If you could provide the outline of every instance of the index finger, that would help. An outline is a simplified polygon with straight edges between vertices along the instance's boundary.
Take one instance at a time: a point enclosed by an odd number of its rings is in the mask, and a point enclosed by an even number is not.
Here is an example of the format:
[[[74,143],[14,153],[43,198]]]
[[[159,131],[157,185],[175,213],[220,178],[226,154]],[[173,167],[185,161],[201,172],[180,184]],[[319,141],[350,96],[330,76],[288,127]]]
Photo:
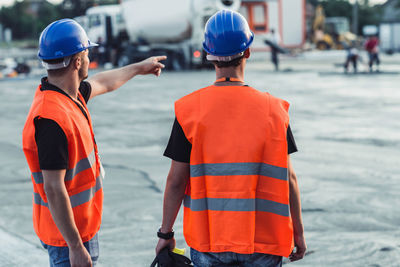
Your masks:
[[[161,68],[165,68],[165,65],[159,62],[156,64],[156,67]]]
[[[163,55],[165,56],[157,56],[153,57],[158,61],[165,60],[167,59],[167,56]]]

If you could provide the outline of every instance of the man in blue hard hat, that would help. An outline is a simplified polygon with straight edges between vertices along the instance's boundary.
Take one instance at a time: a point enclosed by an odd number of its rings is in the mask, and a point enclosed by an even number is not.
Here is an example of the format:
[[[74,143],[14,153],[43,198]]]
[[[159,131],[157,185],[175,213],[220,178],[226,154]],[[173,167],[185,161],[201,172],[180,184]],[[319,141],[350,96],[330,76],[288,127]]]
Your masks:
[[[289,154],[298,151],[289,124],[288,103],[267,93],[258,91],[244,83],[244,73],[246,61],[250,56],[249,48],[254,38],[244,17],[236,12],[223,10],[218,12],[208,20],[205,29],[205,40],[202,47],[208,54],[206,58],[214,64],[216,73],[216,80],[213,85],[196,91],[175,102],[175,119],[170,139],[164,154],[172,160],[165,188],[162,223],[157,233],[159,239],[156,249],[157,255],[165,246],[172,250],[175,246],[173,226],[182,202],[184,207],[183,231],[185,239],[191,250],[191,259],[196,267],[220,266],[281,266],[283,256],[295,261],[304,257],[306,249],[301,212],[300,195],[296,175],[291,164]]]
[[[48,251],[51,266],[63,266],[84,267],[96,265],[99,254],[98,238],[97,234],[101,224],[103,193],[102,188],[102,179],[104,172],[102,168],[96,143],[90,114],[86,105],[89,100],[96,96],[116,90],[130,79],[140,74],[152,74],[159,76],[164,65],[158,61],[166,59],[166,56],[152,57],[141,62],[116,69],[98,73],[87,79],[89,62],[88,49],[97,45],[89,40],[83,28],[72,19],[62,19],[52,23],[45,28],[40,37],[38,55],[49,76],[43,78],[35,93],[34,99],[23,130],[23,149],[30,169],[33,186],[33,222],[35,231],[44,246]]]

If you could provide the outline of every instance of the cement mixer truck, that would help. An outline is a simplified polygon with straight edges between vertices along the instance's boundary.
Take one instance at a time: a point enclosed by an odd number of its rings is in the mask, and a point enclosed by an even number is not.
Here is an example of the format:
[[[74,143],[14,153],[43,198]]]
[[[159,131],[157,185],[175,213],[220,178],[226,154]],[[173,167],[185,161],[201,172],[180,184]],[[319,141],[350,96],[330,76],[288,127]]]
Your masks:
[[[88,24],[87,30],[89,38],[94,41],[103,40],[114,59],[114,64],[121,66],[136,62],[153,55],[167,55],[169,59],[165,62],[168,69],[184,69],[201,67],[207,64],[202,44],[205,24],[210,16],[222,9],[239,10],[241,1],[239,0],[122,0],[120,5],[100,6],[89,8],[86,13]]]

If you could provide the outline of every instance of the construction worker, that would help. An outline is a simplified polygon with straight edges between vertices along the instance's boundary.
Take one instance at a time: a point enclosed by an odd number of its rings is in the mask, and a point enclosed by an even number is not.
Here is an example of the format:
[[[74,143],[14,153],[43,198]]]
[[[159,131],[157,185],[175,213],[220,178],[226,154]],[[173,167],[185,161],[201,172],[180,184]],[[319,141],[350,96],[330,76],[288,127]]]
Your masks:
[[[279,61],[278,52],[279,54],[282,49],[279,46],[281,39],[278,32],[275,32],[275,30],[271,28],[269,36],[268,34],[267,37],[267,43],[270,47],[271,51],[271,61],[274,65],[275,69],[275,71],[279,71]]]
[[[117,69],[99,73],[86,80],[89,66],[88,49],[97,45],[90,42],[83,28],[72,19],[62,19],[52,23],[45,28],[40,37],[38,55],[47,71],[48,76],[43,78],[36,91],[23,131],[23,149],[32,175],[33,189],[33,220],[34,230],[49,254],[50,266],[94,266],[99,256],[98,238],[97,234],[101,225],[103,195],[102,186],[103,173],[95,139],[90,114],[87,107],[88,100],[94,97],[117,89],[133,77],[140,74],[152,74],[159,76],[164,65],[159,62],[167,57],[153,57],[139,63],[130,65]]]
[[[357,64],[360,59],[359,54],[357,47],[352,45],[352,46],[347,49],[347,53],[346,60],[344,66],[345,73],[348,73],[350,63],[354,64],[353,65],[353,69],[354,73],[356,73],[358,72],[357,65],[359,64]]]
[[[377,36],[372,36],[370,37],[369,37],[365,44],[365,49],[368,53],[369,59],[368,66],[369,64],[369,71],[372,72],[373,72],[373,65],[376,61],[376,71],[379,72],[380,59],[379,58],[379,40]]]
[[[195,266],[282,266],[282,256],[287,257],[294,261],[303,258],[306,250],[301,213],[300,195],[296,177],[288,154],[297,150],[289,125],[288,103],[265,92],[258,91],[244,84],[244,73],[246,61],[250,56],[249,48],[254,37],[244,17],[235,12],[224,10],[218,12],[208,20],[205,29],[205,39],[203,46],[208,54],[206,58],[214,64],[216,72],[216,80],[214,84],[187,95],[175,102],[175,118],[170,139],[164,155],[172,159],[171,167],[168,175],[165,189],[162,224],[157,233],[159,240],[155,250],[157,254],[165,247],[173,249],[175,245],[173,226],[183,200],[184,207],[183,232],[187,243],[191,250],[191,258]]]

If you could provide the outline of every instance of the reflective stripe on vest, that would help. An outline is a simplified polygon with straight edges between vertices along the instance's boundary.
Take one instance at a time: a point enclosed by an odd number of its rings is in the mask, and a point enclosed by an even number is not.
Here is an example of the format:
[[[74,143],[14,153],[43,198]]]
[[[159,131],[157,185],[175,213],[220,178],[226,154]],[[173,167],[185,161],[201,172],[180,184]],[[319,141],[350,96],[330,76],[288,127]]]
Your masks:
[[[205,164],[190,165],[190,173],[191,177],[210,176],[217,176],[240,175],[260,175],[287,181],[287,168],[278,167],[264,163],[209,163]]]
[[[88,157],[83,159],[78,162],[77,163],[74,168],[70,169],[67,170],[65,176],[64,181],[68,181],[72,180],[75,176],[81,172],[86,170],[92,168],[94,163],[96,162],[95,153],[94,149],[89,155]],[[43,177],[42,172],[33,172],[32,175],[34,179],[36,184],[42,184],[43,182]]]
[[[72,208],[73,208],[88,202],[93,198],[97,191],[101,189],[102,187],[102,179],[99,175],[99,177],[97,177],[95,186],[92,187],[86,190],[76,194],[69,197],[70,199],[71,204]],[[39,193],[34,192],[34,202],[35,204],[44,206],[48,208],[48,203],[44,201],[41,197]]]
[[[221,198],[209,198],[193,199],[189,196],[185,194],[184,202],[184,206],[194,211],[202,211],[206,210],[221,211],[241,211],[245,212],[250,211],[260,211],[273,213],[279,215],[289,217],[289,205],[276,202],[264,199],[255,198],[251,199],[243,199]]]

